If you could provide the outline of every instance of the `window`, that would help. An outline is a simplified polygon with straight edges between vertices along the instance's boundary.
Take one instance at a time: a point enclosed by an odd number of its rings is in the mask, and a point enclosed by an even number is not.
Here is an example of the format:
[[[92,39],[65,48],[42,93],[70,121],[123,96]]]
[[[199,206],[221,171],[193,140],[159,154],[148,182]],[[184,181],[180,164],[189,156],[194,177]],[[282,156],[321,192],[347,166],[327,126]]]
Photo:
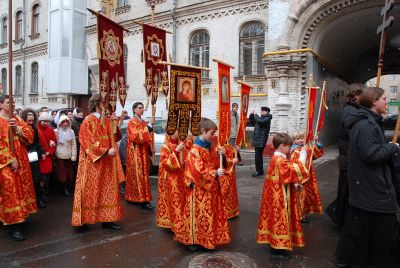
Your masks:
[[[22,11],[18,11],[16,14],[15,32],[15,40],[17,41],[22,39]]]
[[[2,19],[1,28],[1,43],[3,44],[7,43],[7,33],[8,35],[7,26],[7,17],[5,17]]]
[[[124,59],[124,68],[125,82],[126,84],[127,78],[127,64],[128,60],[127,62],[128,58],[128,48],[126,44],[125,43],[123,47]]]
[[[21,95],[21,91],[22,81],[21,79],[22,75],[22,69],[20,65],[17,65],[15,69],[15,95]]]
[[[38,64],[37,62],[33,62],[31,66],[31,93],[33,94],[37,94],[38,92]]]
[[[117,7],[122,7],[128,5],[128,0],[118,0],[117,5]]]
[[[39,33],[39,22],[40,8],[39,4],[37,4],[33,6],[32,13],[32,35]]]
[[[190,40],[189,51],[189,61],[191,65],[205,67],[209,67],[209,54],[210,38],[208,32],[204,30],[200,30],[202,31],[195,32],[192,36]],[[208,79],[209,77],[209,71],[202,71],[202,78]]]
[[[7,71],[4,67],[1,71],[1,81],[3,90],[3,94],[4,92],[6,95],[7,91]]]
[[[398,86],[390,86],[390,93],[395,94],[399,93],[398,92]]]
[[[250,22],[245,24],[242,28],[240,32],[240,45],[239,43],[240,51],[240,57],[239,61],[240,69],[240,76],[247,75],[263,75],[264,71],[262,63],[262,54],[264,53],[265,33],[264,25],[259,22]]]

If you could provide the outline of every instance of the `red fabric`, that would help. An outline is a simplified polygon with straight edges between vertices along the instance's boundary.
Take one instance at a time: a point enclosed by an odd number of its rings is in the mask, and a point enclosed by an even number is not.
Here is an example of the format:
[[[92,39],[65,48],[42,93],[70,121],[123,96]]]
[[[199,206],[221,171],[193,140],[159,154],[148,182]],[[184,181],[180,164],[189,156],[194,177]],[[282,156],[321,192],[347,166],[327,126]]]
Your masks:
[[[41,156],[39,156],[40,173],[43,174],[49,174],[53,171],[53,167],[52,160],[54,156],[57,147],[56,146],[52,147],[50,147],[50,141],[53,141],[56,145],[57,143],[57,139],[54,130],[50,126],[44,127],[39,123],[38,125],[39,141],[40,145],[42,146],[45,151],[49,153],[43,160]]]
[[[152,95],[152,104],[154,105],[157,100],[160,80],[162,84],[163,92],[167,97],[168,93],[168,73],[167,66],[165,65],[158,64],[158,61],[167,61],[166,40],[166,32],[163,30],[143,23],[143,34],[144,50],[145,62],[146,84],[146,91],[148,96]]]
[[[309,89],[309,99],[307,117],[307,122],[306,139],[306,143],[308,143],[312,141],[314,136],[313,127],[315,111],[316,101],[317,89],[316,87],[312,87],[310,88]]]
[[[231,118],[230,95],[230,66],[225,65],[221,63],[218,63],[219,90],[219,111],[218,116],[219,114],[218,141],[220,146],[224,146],[228,142],[229,142],[231,126]]]
[[[100,92],[103,102],[109,113],[115,112],[118,94],[122,107],[124,107],[126,98],[126,85],[124,73],[123,42],[123,27],[98,13],[97,17],[98,31],[98,39],[101,55],[98,55],[99,58]]]
[[[317,126],[317,128],[316,133],[320,133],[318,132],[322,131],[324,124],[325,113],[326,107],[326,91],[327,90],[323,89],[321,95],[321,100],[322,104],[321,105],[321,109],[319,119]]]
[[[238,131],[236,139],[236,143],[239,147],[244,141],[245,143],[245,133],[247,121],[247,116],[249,104],[250,88],[249,86],[242,84],[241,85],[241,96],[240,117],[240,121],[238,129]]]

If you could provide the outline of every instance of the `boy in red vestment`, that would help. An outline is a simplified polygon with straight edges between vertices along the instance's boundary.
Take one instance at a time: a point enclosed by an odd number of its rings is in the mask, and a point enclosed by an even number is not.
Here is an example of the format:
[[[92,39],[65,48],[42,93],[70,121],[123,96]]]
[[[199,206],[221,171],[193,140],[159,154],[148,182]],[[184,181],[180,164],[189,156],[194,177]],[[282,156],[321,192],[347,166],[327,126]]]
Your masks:
[[[302,178],[307,176],[307,170],[303,163],[306,161],[306,153],[303,149],[299,162],[289,161],[286,157],[289,153],[292,140],[288,134],[278,133],[273,138],[273,144],[276,149],[268,167],[263,190],[259,218],[257,238],[257,243],[265,243],[270,245],[270,250],[271,258],[276,259],[286,259],[290,257],[289,251],[292,251],[294,246],[300,247],[304,246],[304,239],[300,219],[296,191],[301,188],[300,182]]]
[[[199,127],[201,134],[195,141],[186,160],[185,167],[185,183],[187,190],[185,206],[182,217],[183,225],[178,232],[175,232],[174,240],[187,245],[199,245],[209,249],[213,249],[220,244],[225,244],[230,242],[230,238],[226,215],[224,209],[224,202],[221,191],[220,183],[220,179],[224,174],[224,169],[219,167],[219,155],[223,155],[225,151],[223,147],[216,150],[211,149],[212,139],[217,129],[216,123],[206,118],[202,118]]]
[[[80,148],[80,155],[75,190],[72,217],[72,225],[79,227],[83,231],[87,229],[87,224],[94,224],[101,221],[103,228],[118,230],[122,228],[114,222],[123,218],[123,212],[119,188],[119,184],[125,180],[121,162],[119,156],[115,143],[122,137],[119,128],[116,134],[113,134],[112,124],[111,120],[115,120],[116,125],[118,118],[114,115],[104,118],[104,122],[101,121],[102,108],[101,98],[99,94],[94,94],[89,101],[89,112],[92,113],[85,118],[81,126],[79,134]],[[114,144],[111,136],[114,135]]]
[[[318,138],[317,134],[314,138],[316,145],[314,145],[312,150],[311,146],[304,146],[305,138],[304,133],[298,132],[293,135],[294,144],[291,147],[291,160],[296,161],[299,159],[301,150],[304,147],[307,152],[307,160],[305,165],[309,171],[309,176],[305,178],[300,182],[303,186],[302,191],[298,193],[301,222],[305,223],[309,222],[305,215],[309,213],[316,213],[323,214],[323,208],[316,173],[313,161],[314,160],[322,156],[322,152],[320,144],[317,142]]]
[[[153,210],[155,207],[150,204],[152,197],[150,186],[150,177],[149,179],[150,168],[149,164],[150,158],[149,152],[150,152],[152,142],[152,138],[150,134],[153,130],[153,126],[156,120],[153,117],[149,123],[141,118],[144,111],[144,105],[140,102],[134,103],[132,108],[134,115],[132,119],[128,122],[127,137],[126,170],[126,183],[125,196],[126,200],[130,202],[141,203],[143,208],[149,210]]]
[[[160,163],[158,177],[158,194],[156,220],[156,224],[161,227],[167,228],[171,228],[172,232],[178,230],[182,221],[182,208],[184,207],[185,193],[186,188],[184,182],[184,170],[185,164],[184,160],[187,156],[193,142],[189,139],[184,142],[180,142],[178,138],[178,130],[173,135],[166,139],[165,144],[161,147]]]
[[[10,113],[10,105],[8,96],[2,95],[0,98],[0,221],[5,225],[9,225],[10,234],[12,239],[16,241],[23,241],[25,238],[20,229],[19,223],[24,222],[30,213],[37,212],[37,207],[35,194],[26,145],[33,142],[34,134],[34,130],[21,119],[16,117],[9,119]],[[10,131],[14,131],[14,152],[11,150],[10,137]]]

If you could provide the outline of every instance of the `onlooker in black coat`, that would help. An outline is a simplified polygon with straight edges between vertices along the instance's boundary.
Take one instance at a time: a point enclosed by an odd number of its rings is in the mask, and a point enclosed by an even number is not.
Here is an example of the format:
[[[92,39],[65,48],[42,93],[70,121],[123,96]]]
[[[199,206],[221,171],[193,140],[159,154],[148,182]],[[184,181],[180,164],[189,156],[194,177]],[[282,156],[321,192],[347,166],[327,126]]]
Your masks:
[[[351,84],[346,92],[346,102],[341,112],[340,118],[338,146],[339,152],[339,174],[337,196],[335,200],[327,207],[326,212],[337,225],[340,230],[343,226],[348,207],[349,192],[348,185],[348,153],[349,139],[351,128],[346,128],[347,122],[353,121],[357,114],[359,107],[359,98],[365,86],[361,84]]]
[[[263,161],[263,152],[267,142],[271,124],[272,116],[270,113],[270,108],[266,107],[261,107],[261,116],[257,115],[254,110],[250,115],[249,119],[252,125],[254,125],[254,132],[253,137],[252,144],[255,148],[255,159],[256,173],[253,174],[253,178],[264,174]]]
[[[400,153],[399,145],[386,142],[383,129],[381,125],[382,119],[381,114],[385,113],[387,100],[383,90],[379,88],[366,88],[360,96],[360,103],[363,107],[359,109],[354,120],[347,122],[347,127],[351,128],[349,147],[348,175],[349,179],[349,206],[345,221],[339,241],[336,254],[340,263],[363,267],[400,267],[400,227],[395,214],[399,209],[396,198],[396,194],[389,165],[392,161],[396,154]]]

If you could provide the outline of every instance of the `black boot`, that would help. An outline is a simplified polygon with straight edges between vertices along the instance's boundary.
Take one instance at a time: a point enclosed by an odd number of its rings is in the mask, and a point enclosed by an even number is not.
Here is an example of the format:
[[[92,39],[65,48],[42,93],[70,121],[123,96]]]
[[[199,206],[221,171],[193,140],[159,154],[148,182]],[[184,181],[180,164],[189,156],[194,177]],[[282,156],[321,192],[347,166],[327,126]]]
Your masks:
[[[12,224],[14,225],[10,225],[9,230],[10,235],[13,240],[16,241],[21,241],[25,240],[25,238],[20,228],[20,224]]]
[[[117,230],[121,230],[123,228],[117,224],[113,222],[103,222],[102,224],[102,228],[107,229]]]
[[[67,183],[66,182],[63,186],[64,190],[64,195],[67,197],[71,197],[71,193],[70,193],[68,188],[69,188]]]
[[[45,204],[46,203],[42,201],[41,196],[41,190],[40,185],[39,183],[35,183],[34,186],[36,198],[38,207],[41,208],[45,208],[48,206]]]
[[[149,203],[151,202],[143,202],[142,204],[142,208],[147,210],[154,211],[155,207],[154,206]]]

